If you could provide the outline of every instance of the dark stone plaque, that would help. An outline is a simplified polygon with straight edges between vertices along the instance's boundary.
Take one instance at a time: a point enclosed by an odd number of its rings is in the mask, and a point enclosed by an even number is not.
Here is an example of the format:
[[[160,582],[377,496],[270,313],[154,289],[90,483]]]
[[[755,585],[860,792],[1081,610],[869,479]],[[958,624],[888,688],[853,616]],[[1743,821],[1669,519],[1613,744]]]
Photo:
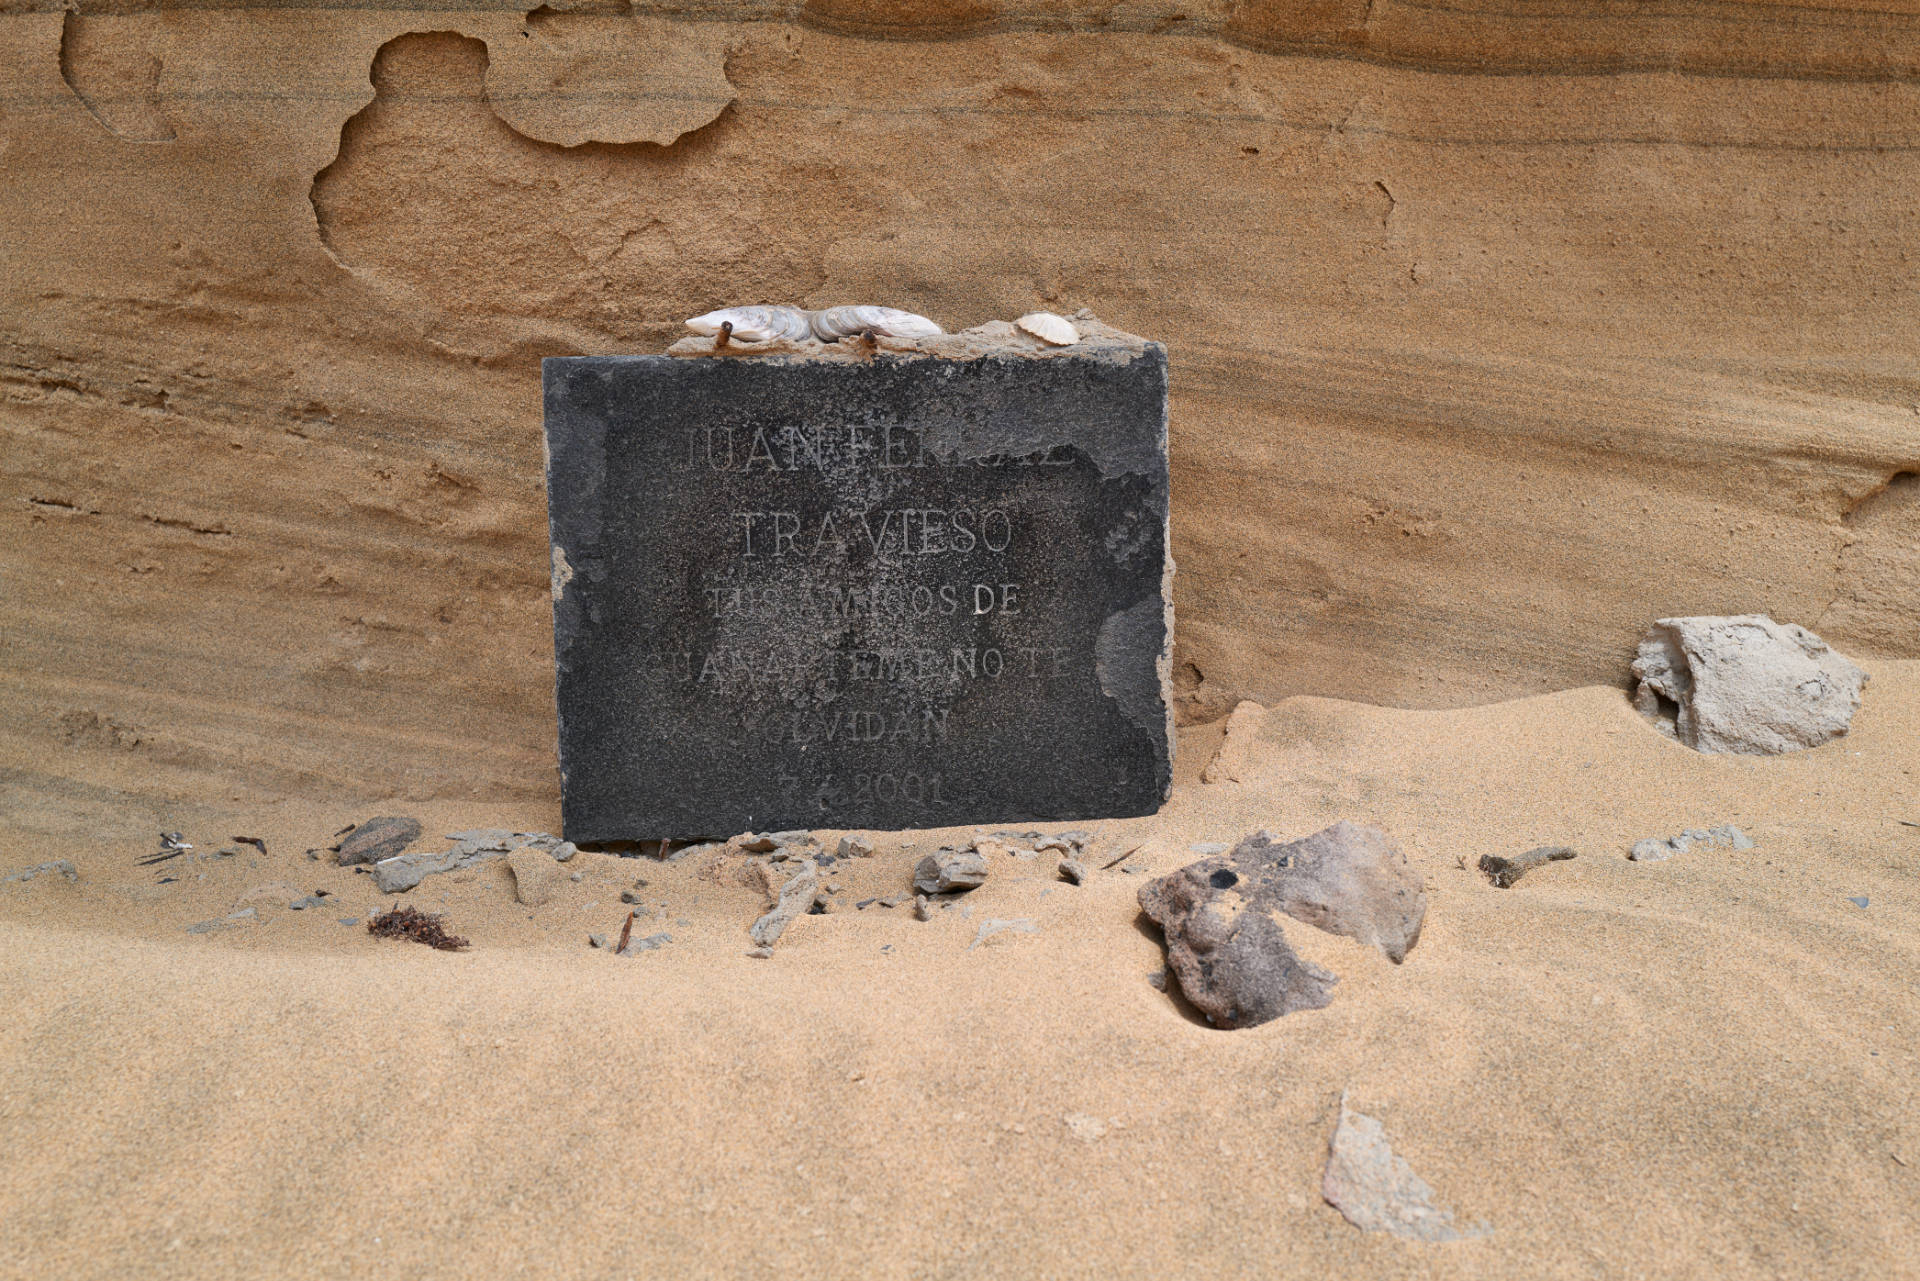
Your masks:
[[[1102,327],[1076,347],[948,342],[956,355],[829,348],[758,357],[580,357],[543,362],[565,836],[585,842],[800,828],[895,828],[1128,816],[1155,812],[1170,788],[1171,743],[1165,686],[1170,639],[1165,349]]]

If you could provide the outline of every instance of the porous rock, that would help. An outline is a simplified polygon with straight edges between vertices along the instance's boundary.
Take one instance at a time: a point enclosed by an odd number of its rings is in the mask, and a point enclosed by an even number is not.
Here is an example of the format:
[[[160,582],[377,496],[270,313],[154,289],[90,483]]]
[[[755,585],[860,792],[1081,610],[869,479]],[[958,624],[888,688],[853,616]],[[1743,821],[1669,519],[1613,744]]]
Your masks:
[[[1280,910],[1307,924],[1376,948],[1398,965],[1418,941],[1427,903],[1423,883],[1398,847],[1379,829],[1343,821],[1301,840],[1282,844],[1264,830],[1247,837],[1226,856],[1235,872],[1255,880]]]
[[[422,826],[416,819],[405,816],[384,816],[371,819],[355,828],[342,842],[339,848],[338,863],[342,866],[373,863],[402,854],[422,833]]]
[[[1228,854],[1210,856],[1146,884],[1139,892],[1139,904],[1165,935],[1169,965],[1188,1000],[1219,1027],[1252,1027],[1296,1010],[1325,1007],[1337,977],[1294,953],[1277,918],[1281,912],[1321,929],[1375,947],[1398,964],[1417,941],[1425,915],[1425,890],[1403,855],[1383,832],[1343,821],[1306,839],[1282,844],[1264,830],[1246,838]]]
[[[916,891],[927,895],[973,889],[984,883],[988,873],[986,857],[976,850],[956,850],[943,848],[923,858],[916,867],[913,882]]]
[[[1483,855],[1478,864],[1494,886],[1501,888],[1511,888],[1529,871],[1548,862],[1569,860],[1576,857],[1577,852],[1570,847],[1560,846],[1539,846],[1515,856]]]
[[[1393,1152],[1377,1119],[1349,1110],[1343,1097],[1322,1180],[1322,1196],[1355,1226],[1367,1231],[1381,1231],[1412,1240],[1433,1243],[1459,1240],[1482,1233],[1455,1228],[1452,1213],[1433,1204],[1434,1190]]]
[[[781,936],[793,919],[811,910],[818,888],[818,872],[815,864],[807,861],[801,871],[784,883],[775,906],[756,921],[749,931],[752,942],[761,947],[771,947]]]
[[[1650,838],[1637,842],[1629,853],[1629,859],[1638,862],[1664,861],[1676,855],[1685,853],[1696,846],[1737,850],[1754,848],[1754,842],[1737,826],[1726,824],[1707,829],[1690,829],[1670,838]]]
[[[1868,675],[1804,626],[1778,623],[1765,615],[1672,617],[1656,621],[1640,644],[1631,670],[1639,682],[1633,700],[1638,711],[1664,732],[1700,752],[1757,755],[1776,754],[1818,746],[1848,731]]]
[[[561,876],[560,866],[548,852],[532,847],[522,847],[507,855],[507,861],[514,878],[515,896],[518,901],[529,906],[540,906],[548,903]]]

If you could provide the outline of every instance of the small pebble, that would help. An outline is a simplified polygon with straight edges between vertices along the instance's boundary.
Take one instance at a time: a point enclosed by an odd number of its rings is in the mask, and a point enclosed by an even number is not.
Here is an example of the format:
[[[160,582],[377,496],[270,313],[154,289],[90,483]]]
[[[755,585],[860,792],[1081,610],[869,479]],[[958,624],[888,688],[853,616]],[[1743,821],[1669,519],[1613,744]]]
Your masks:
[[[1848,901],[1854,904],[1861,909],[1866,909],[1869,905],[1869,898],[1865,896],[1849,897]]]
[[[751,958],[760,959],[770,959],[773,955],[773,950],[769,947],[756,947],[747,951],[746,955]]]
[[[619,897],[621,903],[631,905],[637,905],[643,902],[642,898],[638,894],[631,890],[622,891]]]
[[[590,947],[598,949],[605,949],[609,947],[609,937],[605,934],[590,934],[588,940]]]
[[[584,881],[584,873],[577,871],[571,873],[569,878],[571,882],[578,883]]]

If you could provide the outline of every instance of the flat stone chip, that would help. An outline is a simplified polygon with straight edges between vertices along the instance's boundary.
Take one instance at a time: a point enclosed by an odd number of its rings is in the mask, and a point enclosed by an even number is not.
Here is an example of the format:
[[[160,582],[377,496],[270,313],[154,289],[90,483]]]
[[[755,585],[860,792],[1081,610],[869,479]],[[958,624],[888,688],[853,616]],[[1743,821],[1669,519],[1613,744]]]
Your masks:
[[[1171,786],[1165,349],[1092,323],[1083,343],[1042,353],[988,347],[960,357],[911,352],[678,359],[660,356],[552,358],[543,362],[564,835],[587,843],[791,828],[884,829],[1133,816],[1156,812]]]

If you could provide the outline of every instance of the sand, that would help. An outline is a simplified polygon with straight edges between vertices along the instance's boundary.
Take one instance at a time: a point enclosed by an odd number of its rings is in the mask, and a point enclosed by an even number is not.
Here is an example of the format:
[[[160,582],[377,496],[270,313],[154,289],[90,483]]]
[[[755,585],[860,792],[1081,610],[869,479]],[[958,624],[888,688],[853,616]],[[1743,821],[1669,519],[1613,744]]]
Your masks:
[[[64,856],[81,874],[0,885],[0,1152],[0,1273],[19,1276],[1153,1276],[1901,1276],[1920,1258],[1920,1002],[1920,807],[1920,663],[1880,661],[1851,736],[1777,760],[1699,756],[1660,737],[1614,688],[1593,687],[1464,710],[1411,711],[1300,697],[1186,733],[1175,797],[1157,818],[1091,824],[1095,867],[1126,851],[1158,873],[1262,825],[1293,838],[1343,816],[1385,827],[1425,876],[1431,904],[1424,936],[1405,964],[1289,922],[1299,950],[1341,975],[1331,1006],[1234,1033],[1206,1028],[1150,983],[1163,957],[1134,900],[1145,873],[1102,870],[1082,889],[1052,879],[1048,863],[999,859],[986,886],[924,924],[906,906],[800,917],[767,961],[748,958],[746,930],[767,899],[706,865],[581,853],[549,905],[518,905],[504,863],[431,879],[403,900],[440,912],[473,946],[457,955],[369,937],[356,920],[383,905],[364,875],[304,856],[344,824],[382,811],[313,804],[141,800],[137,774],[73,780],[71,802],[6,815],[0,871]],[[1360,1232],[1319,1198],[1319,1178],[1343,1091],[1479,1239],[1434,1246]],[[877,856],[835,869],[846,902],[905,890],[914,858],[954,833],[876,833]],[[553,829],[557,798],[535,803],[435,802],[410,808],[434,834],[477,825]],[[1730,821],[1756,839],[1753,851],[1700,850],[1651,866],[1623,857],[1638,838]],[[258,902],[253,922],[203,935],[186,932],[273,882],[333,892],[326,908],[296,913]],[[617,933],[635,879],[669,945],[633,958],[589,949],[589,932]],[[209,850],[233,834],[263,836],[269,853],[136,867],[164,824]],[[1580,850],[1503,891],[1472,869],[1477,857],[1549,842]],[[1035,922],[970,948],[986,919]]]

